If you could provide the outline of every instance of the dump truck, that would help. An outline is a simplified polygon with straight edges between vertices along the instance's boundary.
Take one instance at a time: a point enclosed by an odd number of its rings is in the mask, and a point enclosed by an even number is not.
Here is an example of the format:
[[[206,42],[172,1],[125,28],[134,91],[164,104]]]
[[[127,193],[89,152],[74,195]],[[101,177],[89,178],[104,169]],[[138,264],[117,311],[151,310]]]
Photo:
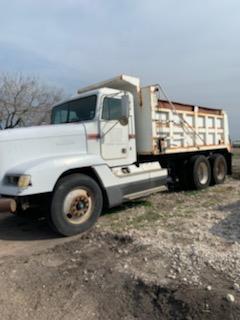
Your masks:
[[[0,135],[0,211],[8,211],[20,215],[37,211],[44,207],[50,226],[65,237],[86,231],[94,224],[104,208],[117,206],[127,201],[158,191],[164,185],[168,185],[170,189],[184,188],[201,190],[211,185],[223,183],[227,174],[231,174],[231,150],[227,114],[222,110],[174,102],[169,99],[160,84],[141,87],[139,78],[126,75],[121,75],[114,78],[79,89],[77,95],[52,107],[51,125],[3,130]]]

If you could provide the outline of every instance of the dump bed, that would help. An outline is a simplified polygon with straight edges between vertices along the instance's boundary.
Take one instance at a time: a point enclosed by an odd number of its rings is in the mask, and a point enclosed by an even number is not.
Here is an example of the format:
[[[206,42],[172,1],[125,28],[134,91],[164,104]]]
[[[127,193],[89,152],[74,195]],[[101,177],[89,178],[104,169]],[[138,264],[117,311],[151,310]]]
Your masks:
[[[141,96],[142,100],[140,105],[136,112],[136,126],[137,150],[139,154],[163,154],[170,153],[189,152],[201,150],[220,149],[229,148],[229,136],[228,121],[226,113],[220,109],[209,108],[176,102],[172,102],[160,99],[157,90],[157,86],[150,86],[141,89]]]
[[[159,99],[159,85],[153,85],[141,88],[139,79],[128,75],[121,75],[109,80],[103,81],[79,90],[78,93],[83,93],[92,90],[105,87],[128,91],[132,93],[134,98],[135,124],[137,153],[140,155],[152,155],[189,152],[203,150],[226,149],[230,150],[228,121],[227,114],[221,109],[208,108],[199,106],[168,101]]]

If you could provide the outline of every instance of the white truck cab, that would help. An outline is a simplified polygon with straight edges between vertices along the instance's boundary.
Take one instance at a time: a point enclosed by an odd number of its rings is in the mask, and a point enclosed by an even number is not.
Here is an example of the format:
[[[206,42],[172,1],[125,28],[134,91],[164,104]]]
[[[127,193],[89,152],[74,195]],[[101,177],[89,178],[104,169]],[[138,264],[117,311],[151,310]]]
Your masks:
[[[140,79],[124,75],[95,84],[79,90],[77,95],[53,107],[50,125],[35,127],[3,130],[0,135],[0,195],[0,210],[12,212],[19,215],[42,208],[46,212],[50,225],[61,235],[71,235],[85,231],[95,223],[103,208],[117,206],[123,202],[157,190],[167,183],[168,174],[174,183],[181,183],[187,179],[190,185],[198,190],[206,187],[211,183],[222,183],[227,173],[230,173],[230,152],[229,148],[227,116],[220,110],[213,111],[206,108],[198,108],[188,105],[180,108],[169,101],[169,105],[159,100],[157,85],[140,88]],[[193,121],[190,132],[186,133],[186,121]],[[211,119],[213,128],[207,126]]]
[[[138,89],[135,83],[135,78],[121,76],[112,81],[112,86],[102,83],[79,91],[78,95],[53,107],[51,121],[52,125],[26,128],[11,129],[0,132],[0,151],[2,155],[0,162],[0,192],[2,196],[0,203],[2,210],[9,210],[20,214],[32,207],[39,205],[48,202],[51,223],[58,232],[64,235],[70,235],[84,231],[94,223],[101,212],[103,206],[110,207],[118,205],[124,201],[142,195],[142,192],[152,191],[166,183],[167,169],[162,169],[158,161],[154,161],[143,163],[137,163],[135,122],[134,107],[134,93],[129,90],[128,85]]]

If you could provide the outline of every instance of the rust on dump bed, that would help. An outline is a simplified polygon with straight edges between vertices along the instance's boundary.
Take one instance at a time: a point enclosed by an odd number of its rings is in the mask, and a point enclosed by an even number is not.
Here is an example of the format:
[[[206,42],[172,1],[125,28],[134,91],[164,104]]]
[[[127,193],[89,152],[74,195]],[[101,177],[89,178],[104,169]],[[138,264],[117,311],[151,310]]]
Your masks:
[[[196,106],[188,104],[185,104],[177,102],[172,102],[173,106],[174,104],[175,109],[181,111],[194,112],[194,109]],[[224,112],[220,109],[214,109],[205,107],[197,106],[198,108],[198,112],[201,113],[205,114],[222,115],[223,113]],[[172,108],[170,104],[167,100],[158,100],[158,106],[159,108],[170,109]]]

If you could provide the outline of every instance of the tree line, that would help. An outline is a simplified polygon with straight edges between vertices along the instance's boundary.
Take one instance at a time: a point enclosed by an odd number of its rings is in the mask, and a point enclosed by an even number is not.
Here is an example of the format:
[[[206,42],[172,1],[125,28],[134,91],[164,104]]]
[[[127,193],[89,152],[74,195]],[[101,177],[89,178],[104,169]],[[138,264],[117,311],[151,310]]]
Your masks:
[[[31,76],[25,76],[20,74],[14,75],[7,74],[5,75],[0,75],[0,129],[5,129],[35,125],[39,125],[50,122],[50,115],[52,106],[60,101],[64,99],[64,93],[62,89],[58,89],[42,83],[39,79]]]

